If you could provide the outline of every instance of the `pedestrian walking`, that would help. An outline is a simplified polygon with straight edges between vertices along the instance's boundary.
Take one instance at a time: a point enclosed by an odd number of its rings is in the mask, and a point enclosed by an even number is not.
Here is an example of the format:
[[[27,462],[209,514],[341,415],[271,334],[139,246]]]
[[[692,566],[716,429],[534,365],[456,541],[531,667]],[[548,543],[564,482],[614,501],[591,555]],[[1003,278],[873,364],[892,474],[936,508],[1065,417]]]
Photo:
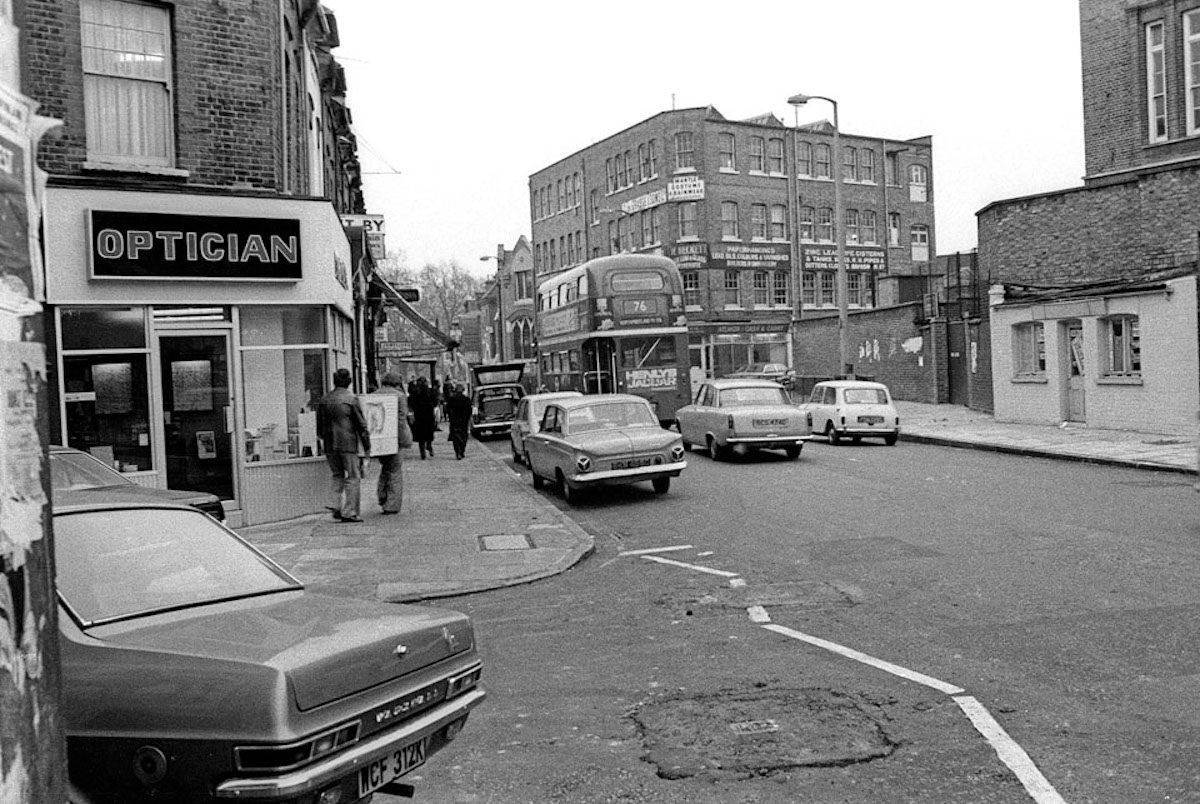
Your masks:
[[[433,439],[436,426],[434,415],[434,400],[428,381],[422,376],[417,379],[413,392],[408,400],[410,409],[413,414],[412,433],[414,441],[417,443],[422,461],[426,458],[426,452],[431,458],[433,454]]]
[[[396,373],[386,373],[381,380],[382,384],[379,393],[397,396],[397,437],[398,449],[395,454],[379,456],[380,474],[377,485],[377,498],[383,514],[398,514],[401,508],[403,493],[403,449],[411,448],[413,440],[409,419],[408,397],[402,389],[403,379]]]
[[[322,397],[317,407],[317,424],[326,459],[331,472],[330,503],[325,507],[332,512],[334,519],[343,522],[360,522],[360,489],[362,473],[362,460],[359,456],[359,444],[369,453],[370,439],[362,407],[357,397],[350,389],[352,377],[348,369],[343,368],[336,371],[333,378],[334,388]]]
[[[449,439],[454,447],[456,458],[460,460],[465,457],[465,451],[470,433],[470,424],[472,416],[472,405],[470,399],[465,395],[462,385],[451,383],[452,390],[446,400],[447,414],[449,425]]]

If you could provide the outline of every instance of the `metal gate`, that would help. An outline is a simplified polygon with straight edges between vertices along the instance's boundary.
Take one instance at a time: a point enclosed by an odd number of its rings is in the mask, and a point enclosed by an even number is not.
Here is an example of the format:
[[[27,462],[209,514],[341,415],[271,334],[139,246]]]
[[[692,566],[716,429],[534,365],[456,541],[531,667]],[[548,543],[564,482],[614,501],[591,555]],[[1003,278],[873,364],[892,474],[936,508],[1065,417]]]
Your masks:
[[[967,333],[967,323],[962,320],[955,320],[947,323],[949,403],[965,406],[969,403],[969,349]]]

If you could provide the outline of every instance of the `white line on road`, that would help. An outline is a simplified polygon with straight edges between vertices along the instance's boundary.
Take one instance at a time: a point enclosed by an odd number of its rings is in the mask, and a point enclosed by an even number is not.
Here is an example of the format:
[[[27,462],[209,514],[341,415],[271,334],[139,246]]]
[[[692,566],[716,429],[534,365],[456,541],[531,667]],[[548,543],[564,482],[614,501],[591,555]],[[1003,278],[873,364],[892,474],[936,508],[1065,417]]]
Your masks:
[[[678,551],[692,549],[693,545],[680,545],[655,548],[650,548],[638,550],[626,551],[618,553],[619,556],[636,556],[664,552]]]
[[[934,678],[838,644],[785,627],[774,624],[767,624],[764,628],[813,645],[917,683],[927,686],[949,695],[962,694],[963,689]]]
[[[715,569],[698,565],[690,564],[654,555],[641,555],[642,559],[664,564],[690,569],[696,571],[720,576],[730,578],[737,577],[739,573]]]
[[[1040,804],[1065,804],[1065,801],[1044,776],[1027,754],[1005,731],[986,709],[973,696],[957,695],[953,698],[979,732],[995,750],[1001,761],[1013,771],[1034,801]]]
[[[770,617],[765,608],[760,605],[757,605],[746,608],[751,622],[758,623],[770,623]]]

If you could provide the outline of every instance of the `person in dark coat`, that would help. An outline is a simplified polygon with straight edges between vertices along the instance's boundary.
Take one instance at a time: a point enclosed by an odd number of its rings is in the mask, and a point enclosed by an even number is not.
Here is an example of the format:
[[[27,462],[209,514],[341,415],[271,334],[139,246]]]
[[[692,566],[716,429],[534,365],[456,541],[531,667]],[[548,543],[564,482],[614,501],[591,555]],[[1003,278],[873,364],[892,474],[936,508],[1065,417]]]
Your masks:
[[[470,400],[465,394],[462,385],[451,383],[451,390],[446,400],[447,417],[449,424],[449,439],[453,444],[457,459],[462,459],[465,455],[465,451],[470,433],[470,424],[472,416],[472,404]]]
[[[359,444],[369,453],[370,438],[362,408],[357,396],[350,389],[352,378],[350,370],[342,368],[334,373],[334,388],[321,399],[317,407],[317,425],[327,463],[331,471],[331,489],[330,504],[326,506],[337,520],[343,522],[360,522],[360,490],[362,471],[362,462],[359,456]]]
[[[429,456],[433,457],[433,438],[436,425],[434,413],[435,401],[427,380],[423,377],[419,377],[416,382],[414,392],[409,399],[409,407],[413,414],[412,434],[414,441],[418,444],[421,459],[425,459],[427,451]]]

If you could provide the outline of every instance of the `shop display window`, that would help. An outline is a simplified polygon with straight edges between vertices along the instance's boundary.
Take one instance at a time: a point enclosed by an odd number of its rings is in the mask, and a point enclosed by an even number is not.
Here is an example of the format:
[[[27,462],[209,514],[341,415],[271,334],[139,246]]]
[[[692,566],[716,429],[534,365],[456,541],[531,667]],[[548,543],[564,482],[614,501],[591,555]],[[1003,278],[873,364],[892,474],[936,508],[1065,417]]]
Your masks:
[[[62,347],[64,351],[112,349],[137,349],[146,347],[145,309],[138,307],[122,308],[64,308],[61,312]]]
[[[63,356],[65,419],[68,446],[88,452],[122,472],[148,471],[153,469],[149,422],[147,359],[146,354],[121,354]]]
[[[330,387],[331,374],[323,308],[263,307],[240,309],[240,320],[242,344],[241,355],[243,384],[244,458],[247,462],[275,461],[314,457],[320,454],[316,428],[316,405]]]

